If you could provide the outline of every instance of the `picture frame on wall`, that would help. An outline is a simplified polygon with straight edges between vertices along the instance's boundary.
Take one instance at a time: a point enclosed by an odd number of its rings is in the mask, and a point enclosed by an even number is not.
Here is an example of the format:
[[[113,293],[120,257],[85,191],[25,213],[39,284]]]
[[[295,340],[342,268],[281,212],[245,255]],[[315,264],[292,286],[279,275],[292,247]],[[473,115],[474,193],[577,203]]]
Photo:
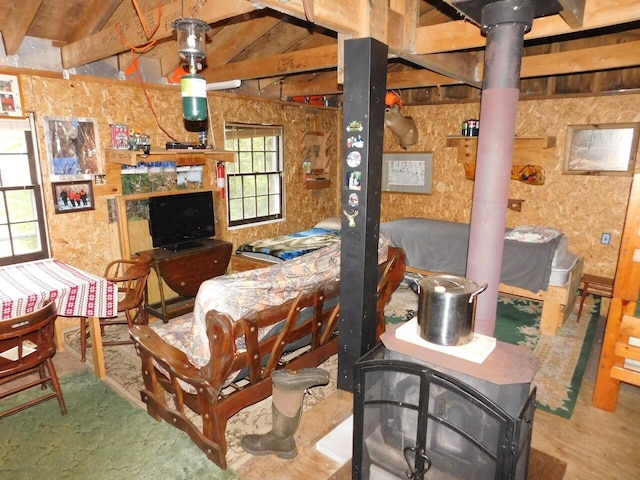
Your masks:
[[[22,104],[22,90],[19,76],[16,75],[0,74],[0,119],[4,117],[19,118],[25,118],[25,113]]]
[[[79,180],[77,181],[52,182],[52,188],[55,211],[56,214],[68,213],[81,211],[94,210],[95,208],[92,184],[92,180]]]
[[[382,190],[388,192],[394,192],[424,194],[432,194],[433,160],[433,152],[423,152],[421,153],[383,153]]]
[[[634,173],[635,160],[638,144],[638,135],[640,123],[622,123],[614,124],[568,125],[563,173],[577,175],[595,175],[630,176]]]
[[[103,173],[99,144],[99,140],[97,120],[92,118],[56,117],[44,117],[44,122],[47,152],[49,156],[51,178],[54,182],[72,179],[89,179],[95,175]]]

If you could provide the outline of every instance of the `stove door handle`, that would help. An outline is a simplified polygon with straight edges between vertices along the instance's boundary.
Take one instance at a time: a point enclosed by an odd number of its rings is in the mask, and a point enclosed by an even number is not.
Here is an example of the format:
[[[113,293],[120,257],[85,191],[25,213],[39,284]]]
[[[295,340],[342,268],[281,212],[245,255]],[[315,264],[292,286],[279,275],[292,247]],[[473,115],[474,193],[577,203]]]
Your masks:
[[[425,452],[422,448],[412,447],[406,447],[403,451],[404,456],[408,466],[409,470],[405,472],[406,476],[411,480],[422,480],[424,476],[427,472],[432,467],[432,463],[431,459],[427,456]],[[424,461],[424,468],[420,471],[415,470],[415,461],[420,456]],[[414,463],[411,462],[410,453],[413,454],[414,459]]]

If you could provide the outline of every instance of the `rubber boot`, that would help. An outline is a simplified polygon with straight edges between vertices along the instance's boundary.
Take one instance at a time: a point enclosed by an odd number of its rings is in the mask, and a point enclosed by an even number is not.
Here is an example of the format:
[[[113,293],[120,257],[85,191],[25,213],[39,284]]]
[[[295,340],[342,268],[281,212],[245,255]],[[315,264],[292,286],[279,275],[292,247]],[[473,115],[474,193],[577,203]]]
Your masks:
[[[279,458],[290,459],[297,455],[297,451],[294,436],[301,420],[303,403],[305,390],[313,386],[326,385],[329,381],[329,373],[325,370],[317,368],[308,368],[297,370],[289,370],[283,369],[272,372],[271,376],[273,383],[272,410],[272,430],[265,434],[252,434],[242,437],[241,445],[246,452],[255,455],[261,455],[276,454]]]

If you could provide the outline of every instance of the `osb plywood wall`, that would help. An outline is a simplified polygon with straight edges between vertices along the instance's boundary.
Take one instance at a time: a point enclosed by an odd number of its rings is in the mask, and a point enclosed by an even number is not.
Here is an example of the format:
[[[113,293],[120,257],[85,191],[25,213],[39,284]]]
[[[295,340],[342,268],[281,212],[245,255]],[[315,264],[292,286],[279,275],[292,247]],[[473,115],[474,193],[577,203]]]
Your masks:
[[[516,132],[520,136],[556,136],[555,160],[545,165],[546,183],[540,187],[511,181],[509,197],[524,200],[521,212],[507,211],[507,225],[512,227],[523,224],[554,226],[568,234],[572,251],[584,257],[586,272],[609,276],[614,274],[631,177],[562,175],[567,125],[640,122],[640,94],[628,94],[616,96],[520,101]],[[100,149],[111,145],[110,123],[122,123],[151,135],[152,145],[161,146],[172,137],[181,141],[196,141],[198,134],[186,132],[183,127],[179,89],[150,86],[147,91],[160,125],[168,135],[157,125],[144,91],[138,85],[84,78],[66,80],[34,75],[21,75],[25,109],[35,112],[44,182],[44,189],[53,256],[96,273],[101,273],[106,263],[119,255],[117,230],[108,220],[107,197],[96,196],[96,210],[58,215],[54,214],[50,180],[50,169],[43,122],[45,116],[95,118],[98,124]],[[223,126],[225,121],[285,125],[286,221],[263,226],[231,230],[226,229],[224,205],[219,192],[215,192],[218,221],[217,237],[232,241],[235,246],[252,239],[276,235],[311,227],[319,219],[340,214],[342,119],[336,110],[245,98],[216,92],[209,97],[215,144],[223,148]],[[463,119],[479,118],[479,104],[467,104],[403,107],[403,114],[414,116],[420,133],[419,143],[406,151],[434,151],[433,193],[429,195],[382,194],[382,221],[407,216],[417,216],[469,222],[474,183],[465,178],[462,165],[456,161],[457,149],[446,147],[446,136],[458,134]],[[301,153],[304,134],[310,131],[325,132],[327,158],[338,160],[329,163],[332,188],[321,190],[305,189]],[[403,152],[389,130],[385,128],[385,152]],[[602,232],[612,233],[612,243],[608,247],[599,244]]]
[[[178,87],[147,86],[146,92],[137,84],[80,77],[70,80],[25,74],[21,75],[25,110],[35,112],[52,256],[99,275],[108,261],[120,256],[117,226],[109,223],[107,196],[95,196],[96,210],[61,214],[55,214],[50,178],[51,170],[44,125],[45,117],[93,118],[97,121],[101,164],[104,169],[104,149],[111,147],[111,134],[109,124],[120,123],[150,135],[153,148],[164,148],[165,142],[170,140],[197,141],[197,133],[186,132],[183,125],[180,92]],[[222,94],[210,94],[209,99],[213,136],[209,138],[220,148],[224,147],[224,121],[283,125],[285,149],[286,221],[273,223],[256,229],[248,227],[227,232],[224,205],[219,191],[214,192],[217,217],[216,236],[232,242],[236,245],[247,240],[309,228],[322,218],[334,215],[338,209],[339,195],[339,183],[333,180],[331,188],[320,190],[306,190],[304,183],[305,177],[302,166],[302,139],[306,131],[320,131],[326,134],[326,158],[337,159],[338,142],[337,135],[338,114],[335,110],[251,99]],[[335,175],[339,166],[335,160],[329,163],[330,175]],[[133,227],[131,231],[140,232],[146,229]]]
[[[507,211],[507,226],[536,225],[557,227],[569,236],[571,251],[585,258],[585,272],[614,277],[631,177],[603,176],[562,175],[567,125],[640,122],[640,95],[629,94],[614,96],[522,101],[518,104],[516,136],[556,136],[555,160],[545,164],[546,182],[539,187],[511,180],[509,198],[524,200],[521,212]],[[462,121],[471,118],[480,118],[480,104],[468,104],[403,107],[402,114],[414,117],[419,131],[419,143],[406,151],[434,151],[433,195],[383,193],[381,221],[411,216],[470,222],[474,183],[465,177],[462,164],[457,162],[457,148],[446,147],[446,136],[459,135]],[[389,129],[385,129],[385,152],[403,152]],[[610,233],[613,237],[610,245],[602,245],[600,241],[602,232]],[[636,172],[640,172],[640,160],[636,164]]]

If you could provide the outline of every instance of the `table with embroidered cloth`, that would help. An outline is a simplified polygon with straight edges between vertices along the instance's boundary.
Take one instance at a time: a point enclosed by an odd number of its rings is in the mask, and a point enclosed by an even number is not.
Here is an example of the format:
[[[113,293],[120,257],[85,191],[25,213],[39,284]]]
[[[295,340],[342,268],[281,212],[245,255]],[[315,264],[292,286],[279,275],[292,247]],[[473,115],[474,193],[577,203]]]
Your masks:
[[[88,317],[90,322],[95,372],[98,377],[104,378],[105,370],[101,339],[99,332],[99,318],[113,317],[117,315],[117,288],[115,284],[105,279],[54,259],[46,259],[0,267],[0,303],[2,320],[30,313],[41,308],[49,301],[56,302],[58,316],[79,317]],[[59,350],[63,351],[62,333],[56,322],[56,342]]]

